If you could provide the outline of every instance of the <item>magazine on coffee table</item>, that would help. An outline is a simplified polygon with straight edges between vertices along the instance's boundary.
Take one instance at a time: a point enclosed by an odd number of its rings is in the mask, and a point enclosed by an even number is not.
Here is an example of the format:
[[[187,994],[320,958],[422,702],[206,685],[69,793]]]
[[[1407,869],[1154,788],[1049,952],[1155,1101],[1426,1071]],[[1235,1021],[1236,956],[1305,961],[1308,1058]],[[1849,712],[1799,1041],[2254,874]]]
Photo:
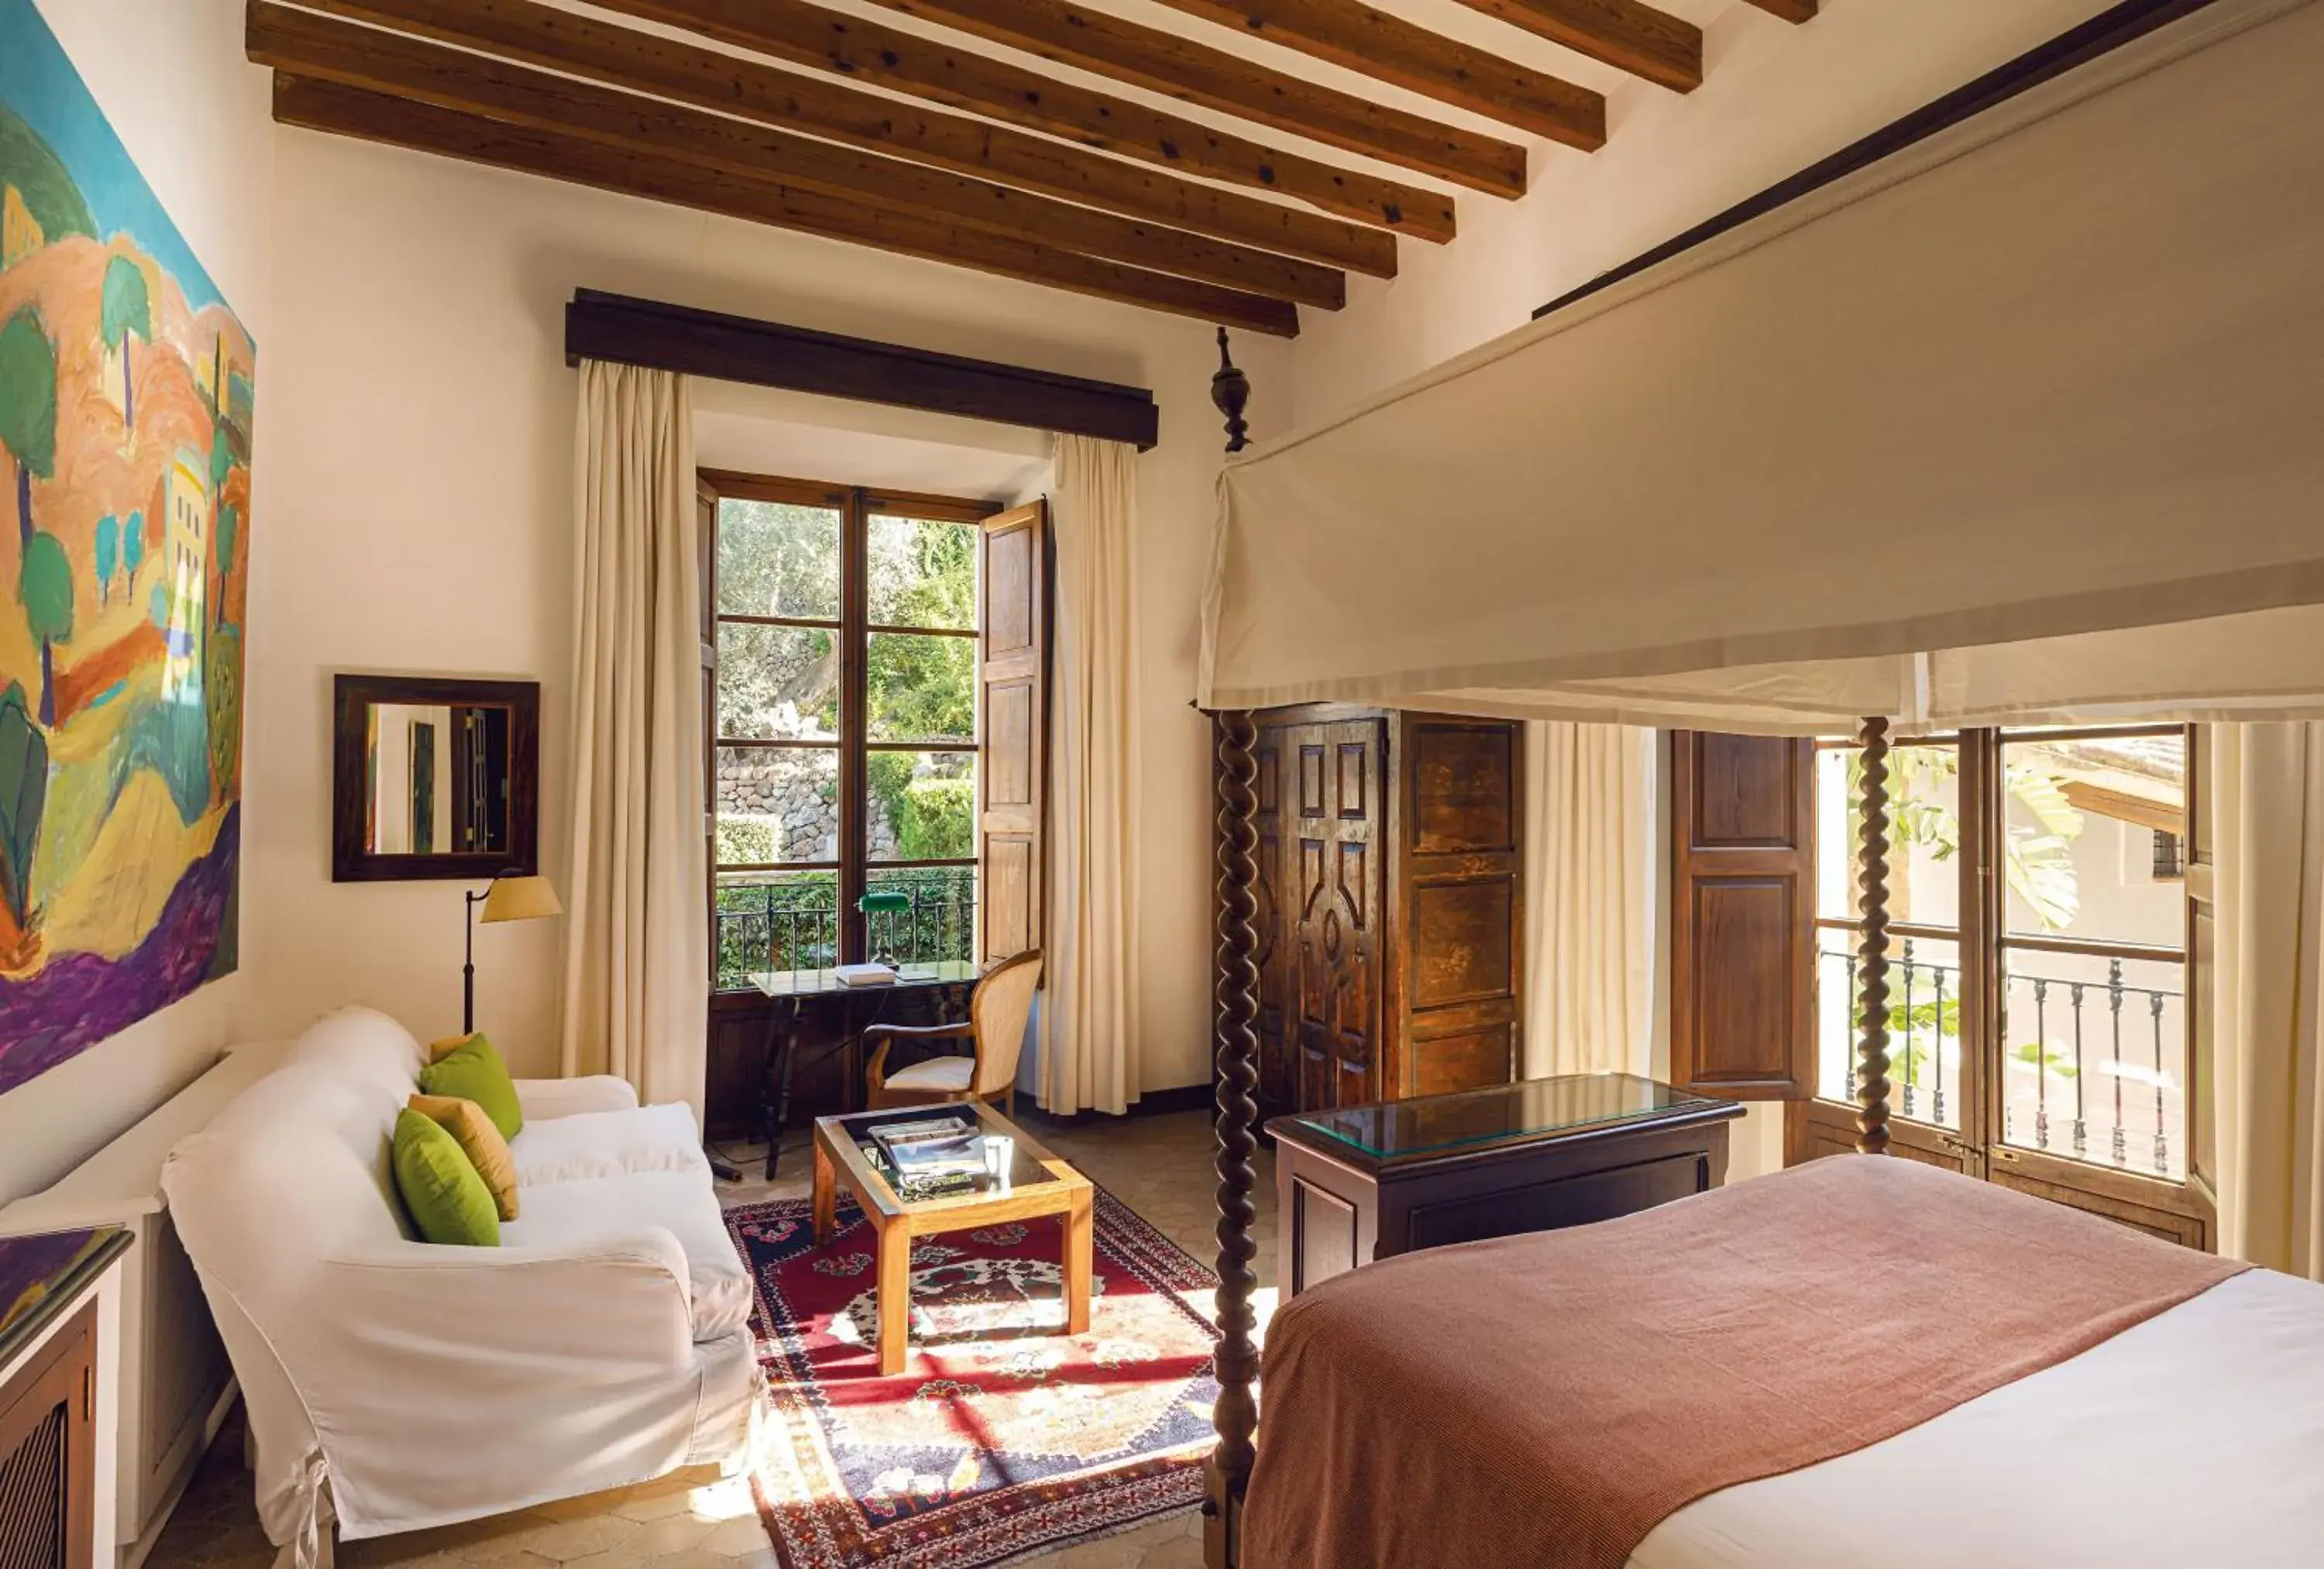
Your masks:
[[[883,1124],[870,1130],[870,1136],[899,1172],[918,1177],[955,1172],[982,1172],[986,1169],[982,1137],[976,1125],[959,1116],[944,1116]]]

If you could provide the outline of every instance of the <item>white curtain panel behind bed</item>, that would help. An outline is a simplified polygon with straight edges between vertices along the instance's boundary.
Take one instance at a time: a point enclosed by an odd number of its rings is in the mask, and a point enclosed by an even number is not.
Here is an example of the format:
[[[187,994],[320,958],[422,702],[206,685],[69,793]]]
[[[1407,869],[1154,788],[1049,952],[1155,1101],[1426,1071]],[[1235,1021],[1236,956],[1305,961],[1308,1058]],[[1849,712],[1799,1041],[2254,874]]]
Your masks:
[[[1849,730],[1868,712],[1930,724],[2138,712],[2302,718],[2324,710],[2324,446],[2315,425],[2324,397],[2323,5],[2317,0],[2221,0],[2118,51],[1494,342],[1325,423],[1255,448],[1226,466],[1206,605],[1201,701],[1218,709],[1333,698],[1506,715],[1794,732]],[[2168,627],[2145,656],[2126,658],[2119,629]]]
[[[576,465],[576,545],[572,825],[561,1063],[567,1074],[613,1073],[628,1080],[646,1103],[688,1102],[700,1124],[705,1089],[708,968],[702,756],[700,592],[691,400],[687,379],[666,372],[587,361],[581,364]]]
[[[1119,1115],[1139,1097],[1138,996],[1139,896],[1133,837],[1139,819],[1139,768],[1133,661],[1136,630],[1133,547],[1137,521],[1137,451],[1127,445],[1063,434],[1057,439],[1051,518],[1056,559],[1050,722],[1049,895],[1041,1028],[1039,1104],[1056,1114],[1092,1108]]]
[[[2324,1281],[2324,726],[2309,723],[2217,727],[2212,748],[2218,857],[2215,1076],[2223,1252],[2296,1275]]]
[[[1653,956],[1648,870],[1654,823],[1654,732],[1620,726],[1544,721],[1526,725],[1526,998],[1522,1066],[1526,1078],[1604,1072],[1650,1073]]]

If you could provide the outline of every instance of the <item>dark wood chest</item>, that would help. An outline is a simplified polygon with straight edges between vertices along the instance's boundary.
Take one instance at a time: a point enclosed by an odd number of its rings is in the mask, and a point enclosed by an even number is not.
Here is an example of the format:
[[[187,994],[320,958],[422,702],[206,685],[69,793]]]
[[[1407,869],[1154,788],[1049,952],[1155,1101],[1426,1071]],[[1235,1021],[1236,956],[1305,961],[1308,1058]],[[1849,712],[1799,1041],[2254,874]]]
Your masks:
[[[1318,704],[1262,712],[1257,746],[1260,1104],[1266,1116],[1508,1083],[1521,1060],[1523,740],[1517,723]]]
[[[1743,1114],[1741,1104],[1692,1094],[1630,1075],[1584,1075],[1521,1081],[1508,1086],[1278,1119],[1268,1127],[1276,1141],[1279,1288],[1285,1299],[1359,1265],[1415,1250],[1600,1222],[1720,1186],[1728,1161],[1728,1123]]]

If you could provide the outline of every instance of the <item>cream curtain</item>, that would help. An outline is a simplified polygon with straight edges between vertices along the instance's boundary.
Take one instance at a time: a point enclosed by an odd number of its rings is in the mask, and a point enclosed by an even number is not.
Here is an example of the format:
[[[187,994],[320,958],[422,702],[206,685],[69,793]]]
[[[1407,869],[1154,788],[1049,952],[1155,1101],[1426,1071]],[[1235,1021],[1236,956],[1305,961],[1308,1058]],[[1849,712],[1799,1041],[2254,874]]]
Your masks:
[[[1648,876],[1654,816],[1653,731],[1610,725],[1545,721],[1526,724],[1526,974],[1523,1070],[1526,1077],[1616,1071],[1646,1074],[1650,1069],[1653,954]]]
[[[2300,1276],[2324,1281],[2324,726],[2306,723],[2216,727],[2212,751],[2218,831],[2216,1055],[2222,1252]]]
[[[1050,722],[1051,752],[1046,997],[1040,1011],[1039,1104],[1061,1115],[1089,1108],[1120,1114],[1139,1096],[1138,1010],[1138,887],[1131,835],[1138,818],[1138,756],[1132,658],[1136,629],[1132,557],[1136,521],[1136,451],[1129,445],[1065,434],[1058,437],[1051,517],[1056,559]]]
[[[687,379],[667,372],[584,361],[576,434],[576,550],[570,889],[562,1046],[565,1072],[619,1074],[649,1103],[684,1101],[703,1115],[708,977],[701,718],[700,592],[691,401]]]

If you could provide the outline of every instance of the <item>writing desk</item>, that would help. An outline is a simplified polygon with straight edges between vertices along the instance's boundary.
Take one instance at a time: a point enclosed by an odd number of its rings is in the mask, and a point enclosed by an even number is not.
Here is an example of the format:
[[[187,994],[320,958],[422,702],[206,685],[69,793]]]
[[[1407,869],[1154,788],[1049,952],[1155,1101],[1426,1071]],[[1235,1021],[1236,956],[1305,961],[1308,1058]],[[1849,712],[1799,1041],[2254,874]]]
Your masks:
[[[848,986],[831,968],[752,972],[750,984],[770,1003],[764,1077],[759,1107],[759,1125],[768,1145],[765,1177],[774,1178],[781,1136],[788,1119],[802,1022],[811,1013],[836,1022],[836,1040],[821,1056],[857,1053],[862,1029],[872,1023],[908,1022],[897,1014],[916,1011],[964,1017],[968,997],[981,975],[981,968],[967,959],[901,966],[894,983],[868,986]],[[849,1062],[847,1104],[850,1110],[862,1110],[863,1086],[860,1062]]]

